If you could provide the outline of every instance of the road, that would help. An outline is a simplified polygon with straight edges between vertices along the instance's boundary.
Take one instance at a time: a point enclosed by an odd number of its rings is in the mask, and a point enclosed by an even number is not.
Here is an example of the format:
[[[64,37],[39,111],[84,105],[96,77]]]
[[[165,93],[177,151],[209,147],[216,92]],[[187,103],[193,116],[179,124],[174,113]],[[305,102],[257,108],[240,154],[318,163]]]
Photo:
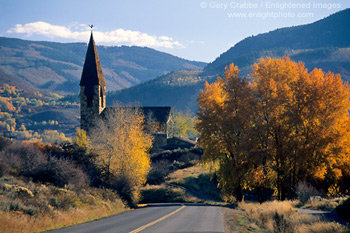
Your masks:
[[[88,223],[49,232],[58,233],[136,233],[140,232],[145,233],[177,233],[184,232],[189,233],[193,232],[200,233],[224,233],[224,227],[221,209],[221,207],[196,204],[152,204],[146,207],[134,210],[121,214]]]

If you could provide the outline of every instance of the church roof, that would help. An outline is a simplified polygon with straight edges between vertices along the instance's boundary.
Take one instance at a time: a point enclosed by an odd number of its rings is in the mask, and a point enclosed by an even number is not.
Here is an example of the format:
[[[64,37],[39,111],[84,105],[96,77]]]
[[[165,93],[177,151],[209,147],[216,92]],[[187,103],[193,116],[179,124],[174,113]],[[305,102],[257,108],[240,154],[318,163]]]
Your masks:
[[[138,109],[142,112],[145,119],[146,121],[150,120],[147,118],[151,118],[152,121],[154,121],[162,123],[167,123],[172,114],[172,110],[171,107],[167,107],[130,107],[133,108]],[[103,116],[114,111],[114,109],[115,109],[119,107],[106,107],[102,113],[102,117]]]
[[[143,112],[144,117],[149,117],[153,118],[158,122],[162,122],[166,123],[169,119],[170,115],[172,114],[171,109],[171,107],[140,107],[140,108]]]
[[[91,35],[87,51],[84,65],[81,78],[80,85],[81,86],[85,86],[85,94],[88,95],[93,95],[93,86],[95,85],[106,86],[105,81],[102,70],[99,58],[93,37],[93,33],[91,31]]]

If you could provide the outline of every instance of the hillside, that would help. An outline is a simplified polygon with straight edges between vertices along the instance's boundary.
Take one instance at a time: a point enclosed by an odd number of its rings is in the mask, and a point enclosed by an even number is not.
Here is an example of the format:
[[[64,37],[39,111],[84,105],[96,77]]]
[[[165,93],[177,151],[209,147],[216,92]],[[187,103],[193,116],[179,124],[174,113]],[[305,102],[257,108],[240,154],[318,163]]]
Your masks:
[[[252,60],[268,52],[272,55],[279,56],[293,54],[293,50],[310,51],[317,50],[321,48],[341,48],[350,47],[350,9],[346,9],[323,19],[310,24],[298,26],[279,29],[269,32],[246,38],[238,43],[227,51],[214,61],[205,67],[205,71],[217,72],[224,69],[223,68],[234,60],[242,66],[244,66]]]
[[[197,71],[190,80],[201,80],[196,82],[176,86],[167,84],[186,77],[185,72],[175,72],[158,78],[149,82],[138,85],[132,88],[121,90],[110,97],[113,101],[118,100],[124,102],[132,102],[136,101],[148,105],[169,105],[178,109],[187,109],[196,110],[196,99],[200,90],[204,88],[204,81],[212,82],[218,76],[222,76],[225,68],[228,64],[233,63],[239,67],[241,76],[245,76],[250,73],[252,64],[256,62],[259,58],[263,58],[267,56],[274,57],[290,56],[292,60],[304,62],[306,67],[311,70],[316,67],[328,71],[341,74],[343,80],[350,81],[350,8],[332,15],[326,18],[311,24],[287,28],[278,29],[274,31],[247,38],[241,41],[220,56],[214,61],[206,66],[203,71]]]
[[[211,78],[207,76],[203,78],[201,76],[202,71],[193,71],[181,70],[164,75],[157,78],[136,86],[107,94],[107,105],[111,105],[116,102],[129,103],[136,102],[144,106],[171,106],[178,110],[196,109],[196,98],[205,81]]]
[[[10,38],[0,37],[0,67],[8,75],[16,77],[12,84],[17,86],[21,84],[34,88],[45,89],[52,91],[60,92],[77,93],[79,90],[79,83],[86,52],[87,44],[83,43],[61,43],[32,41]],[[116,90],[132,86],[146,81],[169,72],[182,69],[201,69],[207,64],[205,63],[185,60],[175,56],[144,47],[128,46],[115,47],[97,46],[98,51],[107,85],[107,90]]]

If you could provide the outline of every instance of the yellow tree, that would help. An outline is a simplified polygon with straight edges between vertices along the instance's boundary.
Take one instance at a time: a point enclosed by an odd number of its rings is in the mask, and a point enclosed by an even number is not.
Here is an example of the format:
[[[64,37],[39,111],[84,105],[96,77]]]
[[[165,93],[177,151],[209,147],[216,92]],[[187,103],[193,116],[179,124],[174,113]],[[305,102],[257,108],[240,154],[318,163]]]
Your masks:
[[[78,128],[76,128],[76,132],[75,143],[79,146],[83,148],[87,148],[88,144],[86,131],[82,129]]]
[[[152,140],[151,135],[146,133],[143,129],[143,116],[137,108],[121,107],[117,107],[107,111],[103,118],[98,121],[95,128],[92,129],[89,136],[91,149],[99,155],[97,159],[98,163],[104,172],[106,181],[113,184],[124,198],[131,202],[137,199],[137,188],[145,183],[147,175],[150,169],[150,160],[148,152],[152,145]]]
[[[250,83],[238,76],[238,68],[232,65],[226,68],[225,77],[212,84],[206,84],[205,90],[201,92],[198,99],[199,107],[197,127],[201,135],[201,143],[205,150],[203,158],[203,162],[217,162],[219,179],[224,192],[234,193],[241,188],[250,188],[260,192],[268,188],[272,188],[276,190],[280,199],[291,197],[295,194],[294,189],[298,181],[321,182],[332,180],[333,183],[340,179],[349,158],[348,148],[349,142],[349,86],[341,81],[340,76],[317,69],[309,73],[302,63],[297,63],[286,57],[279,59],[274,59],[267,57],[254,64],[250,78]]]
[[[342,82],[340,76],[329,73],[325,74],[322,70],[316,69],[309,73],[302,63],[297,63],[286,57],[279,59],[272,59],[268,57],[253,65],[252,80],[252,89],[256,99],[253,112],[259,121],[254,122],[256,127],[255,131],[260,139],[262,154],[270,164],[271,169],[275,172],[275,184],[280,199],[294,196],[294,188],[298,181],[311,181],[315,178],[324,179],[327,171],[334,172],[340,176],[340,174],[334,166],[339,157],[344,156],[345,144],[338,143],[349,138],[348,124],[349,118],[348,114],[349,106],[349,86]]]
[[[226,68],[224,78],[220,78],[215,82],[211,84],[205,83],[205,90],[200,92],[198,99],[199,107],[197,124],[197,128],[200,133],[200,143],[204,150],[202,161],[206,163],[213,163],[214,167],[218,168],[219,183],[223,191],[229,197],[231,193],[241,198],[241,191],[248,168],[252,164],[247,152],[251,147],[251,141],[245,139],[249,131],[250,119],[248,113],[250,98],[250,92],[247,80],[239,77],[239,72],[237,67],[232,64]]]

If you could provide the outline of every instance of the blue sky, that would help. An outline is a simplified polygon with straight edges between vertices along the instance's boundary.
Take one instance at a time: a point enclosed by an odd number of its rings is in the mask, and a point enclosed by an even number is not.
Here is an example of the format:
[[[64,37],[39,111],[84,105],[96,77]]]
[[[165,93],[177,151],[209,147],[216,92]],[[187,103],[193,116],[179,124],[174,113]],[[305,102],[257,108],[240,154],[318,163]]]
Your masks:
[[[89,29],[87,25],[94,24],[94,32],[96,43],[100,45],[134,45],[151,47],[186,59],[210,62],[245,37],[259,34],[280,28],[310,23],[314,22],[336,12],[350,7],[350,0],[316,0],[312,1],[290,0],[228,0],[220,0],[216,1],[202,0],[94,0],[0,0],[0,36],[11,37],[33,40],[41,40],[63,42],[88,42],[89,36]]]

